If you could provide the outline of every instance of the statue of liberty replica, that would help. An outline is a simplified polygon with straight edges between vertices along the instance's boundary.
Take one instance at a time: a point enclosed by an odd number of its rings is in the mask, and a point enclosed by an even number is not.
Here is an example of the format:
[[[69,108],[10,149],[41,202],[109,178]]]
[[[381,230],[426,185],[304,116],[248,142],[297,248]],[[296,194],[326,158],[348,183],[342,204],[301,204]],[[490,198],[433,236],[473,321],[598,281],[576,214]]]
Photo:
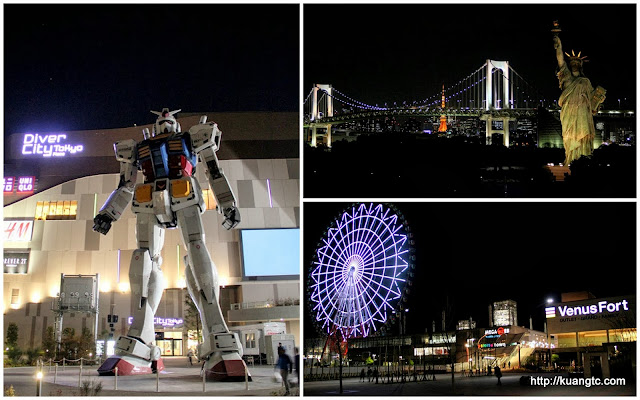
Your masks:
[[[557,77],[559,81],[559,85],[562,90],[558,103],[561,108],[560,116],[565,154],[565,166],[584,155],[588,156],[592,153],[595,134],[595,129],[593,118],[605,97],[606,90],[599,86],[594,90],[589,79],[583,73],[583,63],[588,61],[585,56],[581,56],[581,51],[577,54],[572,50],[571,55],[563,53],[562,44],[559,37],[560,28],[557,20],[552,30],[558,65]]]

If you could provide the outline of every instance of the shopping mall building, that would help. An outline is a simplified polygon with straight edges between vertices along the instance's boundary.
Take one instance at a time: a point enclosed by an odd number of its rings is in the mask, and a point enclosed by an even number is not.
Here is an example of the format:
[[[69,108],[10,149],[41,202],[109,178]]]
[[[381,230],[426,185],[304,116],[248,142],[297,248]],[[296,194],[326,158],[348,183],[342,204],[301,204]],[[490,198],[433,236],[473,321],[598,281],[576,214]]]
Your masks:
[[[54,326],[59,305],[62,277],[97,276],[97,313],[71,307],[62,314],[62,327],[74,327],[78,333],[86,326],[99,339],[106,338],[112,329],[115,337],[127,333],[133,302],[129,285],[129,259],[137,247],[135,234],[136,218],[129,208],[105,236],[92,231],[94,217],[119,182],[119,164],[115,159],[113,143],[125,139],[143,140],[142,128],[150,128],[156,117],[149,113],[148,125],[127,128],[64,132],[31,132],[11,135],[4,153],[4,259],[3,292],[4,326],[15,322],[19,329],[19,346],[23,349],[40,347],[48,326]],[[215,210],[214,196],[206,190],[206,210],[202,216],[206,235],[206,245],[217,267],[221,288],[220,303],[228,325],[241,333],[241,341],[255,354],[264,334],[292,334],[296,344],[300,343],[299,225],[300,226],[298,113],[225,113],[177,114],[183,131],[198,123],[200,115],[207,115],[209,121],[215,121],[223,133],[218,157],[237,199],[242,222],[230,232],[221,227],[222,220]],[[167,229],[165,237],[162,267],[166,288],[156,315],[156,339],[165,356],[184,355],[195,343],[195,337],[186,326],[184,266],[182,258],[186,255],[178,229]],[[248,257],[266,244],[284,253],[292,253],[296,263],[271,266],[269,257]],[[196,167],[195,175],[204,189],[209,189],[203,168]],[[285,329],[260,329],[261,324],[277,322]],[[118,322],[110,327],[108,315],[119,315]],[[281,238],[280,233],[289,233],[277,243],[269,243],[274,238]],[[242,334],[244,325],[253,327],[250,332]],[[139,171],[138,182],[143,181]]]
[[[635,377],[636,349],[637,336],[635,295],[619,296],[603,298],[597,298],[589,292],[562,293],[561,302],[548,305],[545,311],[548,331],[557,343],[552,354],[557,354],[559,363],[584,372],[585,377],[595,376],[602,377],[617,377],[632,373]]]

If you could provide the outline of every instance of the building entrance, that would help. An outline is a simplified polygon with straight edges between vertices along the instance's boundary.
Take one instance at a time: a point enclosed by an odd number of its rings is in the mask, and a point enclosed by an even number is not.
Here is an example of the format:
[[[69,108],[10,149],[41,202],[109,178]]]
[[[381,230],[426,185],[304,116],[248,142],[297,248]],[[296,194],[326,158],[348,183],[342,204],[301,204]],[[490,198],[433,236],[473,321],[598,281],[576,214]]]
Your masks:
[[[161,350],[161,356],[183,356],[183,343],[182,332],[156,332],[156,344]]]

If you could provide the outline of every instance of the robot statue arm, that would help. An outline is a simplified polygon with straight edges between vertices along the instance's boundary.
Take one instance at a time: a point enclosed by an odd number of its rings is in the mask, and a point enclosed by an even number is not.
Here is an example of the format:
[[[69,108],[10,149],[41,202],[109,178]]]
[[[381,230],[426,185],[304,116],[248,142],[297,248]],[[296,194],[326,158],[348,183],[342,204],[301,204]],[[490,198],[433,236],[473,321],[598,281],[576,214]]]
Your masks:
[[[120,181],[117,189],[113,191],[97,215],[95,216],[93,230],[106,235],[110,229],[113,222],[118,220],[133,197],[133,192],[136,180],[137,171],[136,156],[136,141],[129,139],[114,144],[114,149],[116,154],[116,158],[120,163]]]
[[[205,172],[211,188],[216,199],[217,207],[217,211],[224,216],[223,227],[228,230],[236,226],[241,220],[240,214],[237,208],[237,201],[227,179],[219,165],[217,157],[215,153],[219,148],[222,133],[218,128],[217,124],[211,122],[206,124],[206,116],[202,116],[199,124],[190,128],[189,133],[194,152],[198,155],[201,161],[206,165]]]

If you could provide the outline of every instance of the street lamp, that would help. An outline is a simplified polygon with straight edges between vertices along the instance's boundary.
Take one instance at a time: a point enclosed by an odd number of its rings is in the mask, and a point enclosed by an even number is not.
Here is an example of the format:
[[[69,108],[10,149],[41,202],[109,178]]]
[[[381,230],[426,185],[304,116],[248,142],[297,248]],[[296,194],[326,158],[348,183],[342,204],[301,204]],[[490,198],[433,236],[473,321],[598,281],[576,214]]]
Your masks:
[[[39,370],[36,375],[36,384],[37,382],[36,391],[36,396],[41,396],[42,388],[43,371]]]
[[[549,370],[551,367],[551,358],[552,354],[551,349],[550,337],[548,324],[545,322],[547,338],[548,354],[548,362]],[[551,304],[555,301],[554,300],[553,298],[548,298],[547,300],[547,304]]]

